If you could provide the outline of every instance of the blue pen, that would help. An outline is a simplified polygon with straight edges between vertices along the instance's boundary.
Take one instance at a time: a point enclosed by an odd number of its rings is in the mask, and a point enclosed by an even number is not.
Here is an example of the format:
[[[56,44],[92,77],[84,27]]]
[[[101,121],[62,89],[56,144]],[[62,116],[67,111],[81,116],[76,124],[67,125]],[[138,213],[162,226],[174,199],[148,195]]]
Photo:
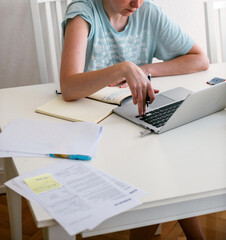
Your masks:
[[[89,156],[84,155],[80,155],[78,154],[79,155],[75,155],[59,154],[49,154],[50,157],[61,158],[69,159],[74,160],[81,160],[85,161],[93,159]]]
[[[146,98],[146,102],[147,108],[149,105],[150,99],[148,94]],[[149,73],[148,78],[151,83],[151,74],[150,75]]]

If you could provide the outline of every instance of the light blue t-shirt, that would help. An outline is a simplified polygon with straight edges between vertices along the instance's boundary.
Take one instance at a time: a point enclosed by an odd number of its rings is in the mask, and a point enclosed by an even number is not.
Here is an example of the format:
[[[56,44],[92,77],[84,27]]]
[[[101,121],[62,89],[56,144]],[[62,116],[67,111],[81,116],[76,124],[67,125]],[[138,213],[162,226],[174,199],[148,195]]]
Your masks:
[[[184,32],[180,28],[180,27],[167,17],[158,6],[146,0],[139,9],[129,17],[127,25],[122,32],[118,32],[111,24],[106,14],[102,4],[102,0],[74,0],[68,7],[62,25],[64,33],[65,31],[67,20],[79,15],[90,24],[90,32],[88,37],[88,41],[86,55],[86,62],[84,71],[86,72],[105,68],[120,62],[129,61],[134,63],[139,66],[151,63],[154,57],[158,59],[166,61],[187,53],[192,48],[194,41]]]

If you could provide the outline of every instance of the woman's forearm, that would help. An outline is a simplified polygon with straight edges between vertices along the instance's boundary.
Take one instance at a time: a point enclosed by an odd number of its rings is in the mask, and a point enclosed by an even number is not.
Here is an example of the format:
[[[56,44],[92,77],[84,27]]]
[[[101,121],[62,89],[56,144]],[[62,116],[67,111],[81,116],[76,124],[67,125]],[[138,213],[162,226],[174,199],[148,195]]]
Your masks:
[[[77,100],[81,98],[86,97],[99,90],[115,81],[120,76],[122,75],[121,67],[120,64],[116,64],[116,65],[103,69],[90,72],[77,73],[69,77],[60,80],[62,94],[65,100],[68,101]]]
[[[63,98],[67,101],[77,100],[81,98],[86,97],[112,83],[121,78],[125,78],[131,91],[133,102],[134,104],[138,104],[138,111],[141,116],[145,113],[145,104],[147,95],[148,95],[151,103],[154,99],[154,92],[149,81],[147,77],[144,73],[138,66],[133,63],[129,62],[122,62],[107,68],[100,70],[90,72],[80,73],[73,74],[72,76],[64,77],[61,78],[61,89]]]
[[[206,57],[201,54],[189,54],[176,58],[168,61],[150,64],[145,65],[140,67],[147,75],[151,73],[153,77],[164,76],[178,75],[192,73],[202,71],[208,69],[209,65],[209,62],[207,57]]]
[[[209,60],[207,56],[203,50],[202,50],[196,42],[187,54],[178,57],[168,61],[158,63],[148,64],[140,67],[147,75],[150,73],[154,76],[158,77],[159,76],[168,76],[185,74],[197,72],[202,71],[208,69],[209,65]]]

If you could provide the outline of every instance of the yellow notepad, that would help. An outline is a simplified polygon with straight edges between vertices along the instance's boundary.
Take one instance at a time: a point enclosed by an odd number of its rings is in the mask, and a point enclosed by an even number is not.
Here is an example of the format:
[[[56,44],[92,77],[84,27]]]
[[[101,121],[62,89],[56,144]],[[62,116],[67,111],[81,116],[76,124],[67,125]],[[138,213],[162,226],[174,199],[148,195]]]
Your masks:
[[[81,99],[76,101],[66,102],[63,100],[62,96],[57,96],[57,97],[43,105],[39,107],[35,110],[37,113],[41,113],[47,115],[71,121],[83,121],[99,123],[102,120],[111,114],[113,109],[118,106],[112,104],[108,104],[98,101],[86,98]]]

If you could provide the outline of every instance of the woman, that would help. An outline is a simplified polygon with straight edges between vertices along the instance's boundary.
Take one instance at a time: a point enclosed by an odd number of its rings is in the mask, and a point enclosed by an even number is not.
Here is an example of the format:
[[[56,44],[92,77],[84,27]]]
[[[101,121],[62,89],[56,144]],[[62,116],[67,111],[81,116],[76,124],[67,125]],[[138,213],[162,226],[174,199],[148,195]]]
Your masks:
[[[151,73],[153,77],[158,76],[172,75],[190,73],[207,69],[208,67],[208,59],[199,46],[186,34],[180,30],[178,26],[168,19],[162,11],[152,3],[141,0],[132,1],[126,0],[91,0],[83,1],[75,0],[68,8],[63,24],[65,35],[61,69],[61,88],[63,96],[66,101],[76,100],[89,95],[108,85],[113,85],[125,80],[131,90],[134,104],[138,104],[138,111],[141,116],[145,111],[145,101],[148,93],[150,100],[154,100],[154,92],[147,78],[147,74]],[[165,62],[152,64],[152,57],[157,57]]]
[[[204,70],[208,68],[209,62],[207,57],[200,47],[162,12],[160,8],[148,1],[142,0],[74,0],[68,7],[63,24],[64,38],[64,46],[62,56],[60,80],[63,98],[67,101],[76,100],[88,96],[106,86],[114,86],[120,84],[122,88],[128,85],[132,93],[133,103],[138,105],[138,111],[141,116],[145,113],[145,106],[147,94],[151,103],[154,99],[154,91],[147,77],[150,73],[154,77],[159,76],[174,75],[191,73]],[[196,218],[179,221],[188,239],[205,239]],[[146,227],[146,228],[131,230],[131,239],[151,239],[155,227]],[[157,63],[151,63],[154,57],[164,61]],[[140,237],[141,233],[144,238]]]

